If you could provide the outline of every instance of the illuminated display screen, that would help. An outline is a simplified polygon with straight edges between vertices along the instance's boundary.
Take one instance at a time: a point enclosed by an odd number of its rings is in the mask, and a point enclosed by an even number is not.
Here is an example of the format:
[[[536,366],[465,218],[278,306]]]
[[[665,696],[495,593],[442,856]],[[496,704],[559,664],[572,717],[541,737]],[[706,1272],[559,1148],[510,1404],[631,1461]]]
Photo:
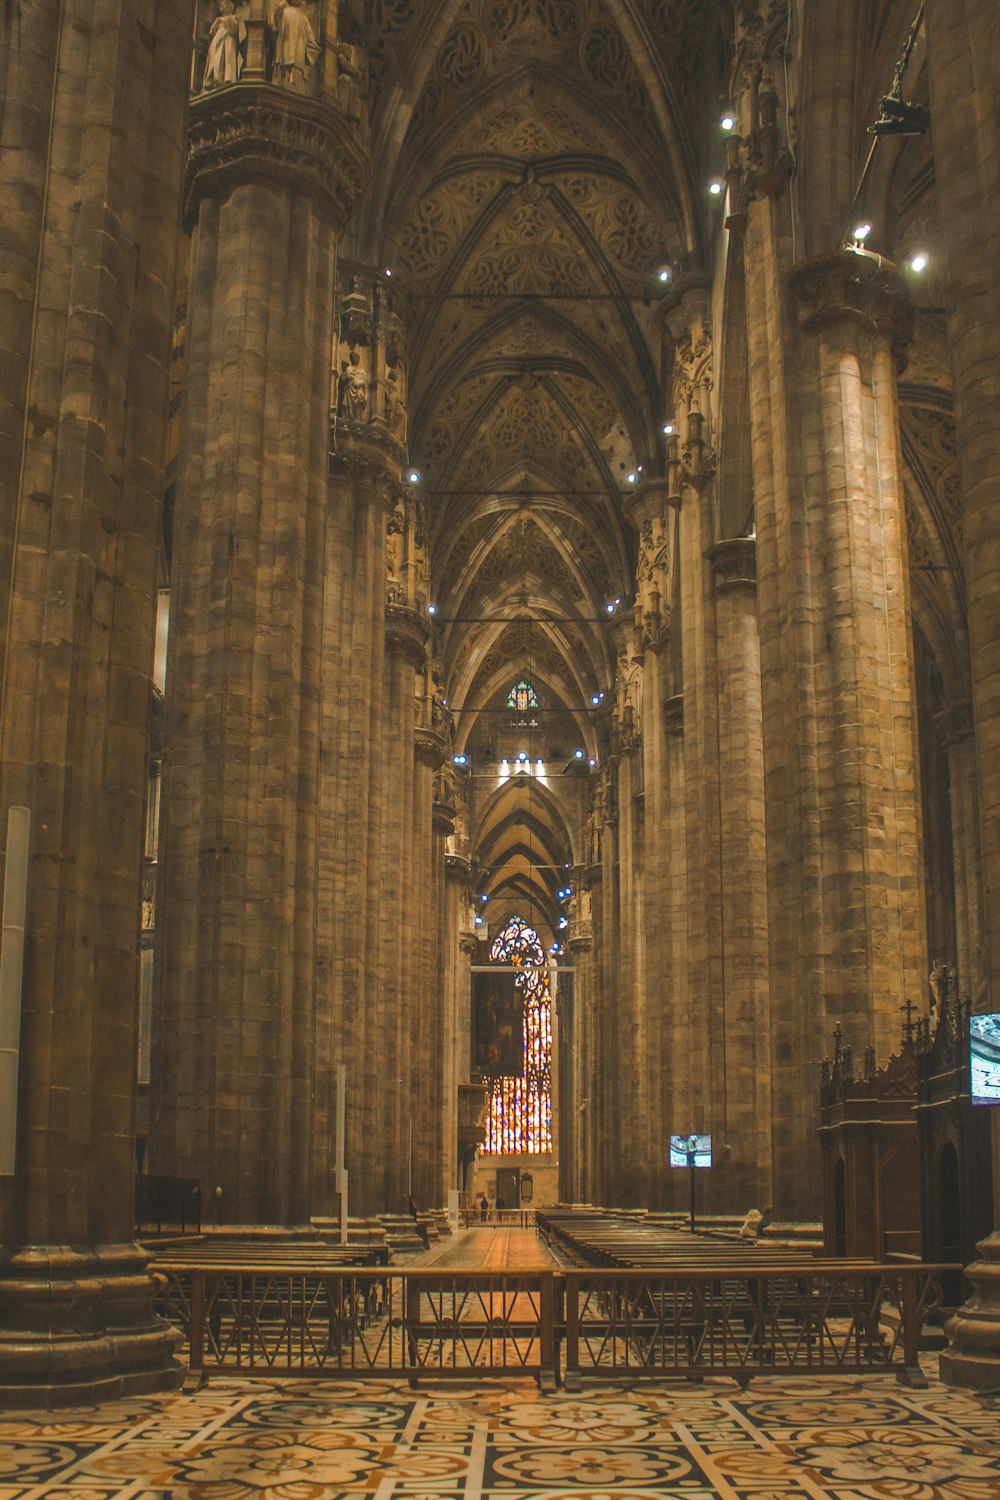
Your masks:
[[[1000,1013],[979,1014],[969,1017],[970,1041],[971,1098],[974,1104],[1000,1104]]]
[[[709,1168],[712,1164],[712,1138],[710,1134],[689,1134],[670,1136],[669,1161],[671,1167],[686,1167]]]

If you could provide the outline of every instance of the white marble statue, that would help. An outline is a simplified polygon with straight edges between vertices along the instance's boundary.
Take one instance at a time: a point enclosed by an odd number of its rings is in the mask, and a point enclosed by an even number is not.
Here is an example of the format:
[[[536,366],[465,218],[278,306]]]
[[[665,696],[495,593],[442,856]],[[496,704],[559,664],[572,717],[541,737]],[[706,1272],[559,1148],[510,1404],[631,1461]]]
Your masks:
[[[273,81],[301,92],[305,91],[309,72],[320,56],[320,48],[309,19],[302,8],[302,0],[285,0],[275,11],[276,36]]]
[[[243,54],[242,49],[246,42],[247,32],[244,21],[235,15],[233,0],[221,0],[219,13],[214,21],[210,32],[203,83],[203,87],[207,89],[238,81],[243,64]]]

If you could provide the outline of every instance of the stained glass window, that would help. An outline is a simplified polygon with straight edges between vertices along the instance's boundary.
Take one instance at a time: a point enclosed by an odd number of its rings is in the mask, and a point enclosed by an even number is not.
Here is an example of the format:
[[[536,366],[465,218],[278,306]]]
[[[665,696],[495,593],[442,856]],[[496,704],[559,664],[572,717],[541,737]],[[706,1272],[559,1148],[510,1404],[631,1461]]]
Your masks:
[[[512,688],[508,696],[506,706],[520,713],[524,713],[531,709],[536,709],[540,706],[537,695],[531,684],[526,679],[520,679]]]
[[[522,1076],[490,1079],[490,1100],[486,1123],[485,1153],[496,1154],[540,1153],[552,1150],[551,1037],[551,998],[547,960],[537,933],[521,918],[513,915],[491,946],[490,954],[492,961],[512,964],[517,972],[515,981],[523,995],[523,1042],[524,1062]]]

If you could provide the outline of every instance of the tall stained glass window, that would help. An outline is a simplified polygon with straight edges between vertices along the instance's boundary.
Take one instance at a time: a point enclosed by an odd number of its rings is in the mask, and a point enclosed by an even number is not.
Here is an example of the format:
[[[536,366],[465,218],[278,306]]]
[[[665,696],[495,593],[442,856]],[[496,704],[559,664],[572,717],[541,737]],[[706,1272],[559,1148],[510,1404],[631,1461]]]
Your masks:
[[[552,1150],[551,1037],[551,996],[547,961],[536,931],[518,916],[512,916],[490,947],[491,960],[515,966],[515,982],[523,997],[523,1074],[491,1078],[484,1151],[493,1154],[542,1153]]]

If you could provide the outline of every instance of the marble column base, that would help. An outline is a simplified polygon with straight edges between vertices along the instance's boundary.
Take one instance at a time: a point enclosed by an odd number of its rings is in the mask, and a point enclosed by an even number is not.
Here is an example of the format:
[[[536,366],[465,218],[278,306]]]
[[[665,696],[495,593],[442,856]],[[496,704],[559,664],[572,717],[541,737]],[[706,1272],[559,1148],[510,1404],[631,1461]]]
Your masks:
[[[0,1408],[51,1408],[93,1404],[125,1396],[177,1389],[187,1370],[174,1356],[182,1336],[153,1312],[153,1284],[147,1270],[148,1257],[137,1245],[117,1244],[77,1248],[66,1246],[30,1246],[0,1249]]]
[[[1000,1390],[1000,1230],[977,1244],[980,1259],[969,1266],[966,1273],[973,1286],[973,1295],[945,1325],[944,1330],[949,1340],[950,1348],[940,1356],[939,1369],[941,1379],[951,1384],[979,1390]]]

